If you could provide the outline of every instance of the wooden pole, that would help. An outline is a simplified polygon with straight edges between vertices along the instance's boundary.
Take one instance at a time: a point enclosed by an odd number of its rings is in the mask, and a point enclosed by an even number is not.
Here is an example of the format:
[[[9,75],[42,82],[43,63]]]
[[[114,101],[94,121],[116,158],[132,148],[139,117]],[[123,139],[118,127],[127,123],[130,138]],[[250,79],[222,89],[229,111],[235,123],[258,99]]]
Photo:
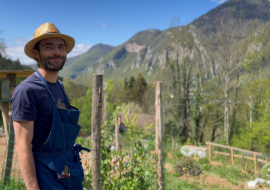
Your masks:
[[[254,154],[254,161],[255,173],[256,176],[257,172],[257,165],[256,167],[257,163],[257,160],[255,152]]]
[[[234,165],[234,158],[233,149],[231,147],[231,164]]]
[[[156,89],[155,102],[155,106],[156,130],[156,134],[155,145],[157,157],[157,174],[158,190],[164,190],[165,187],[164,182],[163,162],[162,153],[162,138],[163,134],[162,119],[162,83],[160,82],[156,82]]]
[[[8,111],[9,109],[8,116],[9,114],[8,123],[8,133],[9,135],[8,142],[6,159],[4,176],[3,183],[3,184],[5,187],[8,183],[10,178],[12,167],[13,158],[15,139],[14,130],[12,120],[12,116],[11,107],[8,103]],[[9,79],[13,85],[12,86],[10,90],[10,99],[12,95],[16,85],[16,74],[11,74],[10,76],[9,74]]]
[[[102,102],[103,82],[103,75],[94,74],[94,78],[92,96],[92,118],[91,131],[92,151],[92,180],[93,190],[99,190],[101,189],[100,180],[100,158],[101,138],[101,130],[102,110]]]
[[[106,99],[106,91],[103,91],[102,106],[102,126],[103,124],[105,129],[106,125],[105,127],[105,122],[107,119],[107,114]]]
[[[211,160],[211,144],[209,144],[208,148],[209,146],[209,152],[208,150],[209,156],[209,160]]]
[[[115,117],[115,150],[118,151],[119,151],[119,128],[118,121],[118,117],[119,116]]]

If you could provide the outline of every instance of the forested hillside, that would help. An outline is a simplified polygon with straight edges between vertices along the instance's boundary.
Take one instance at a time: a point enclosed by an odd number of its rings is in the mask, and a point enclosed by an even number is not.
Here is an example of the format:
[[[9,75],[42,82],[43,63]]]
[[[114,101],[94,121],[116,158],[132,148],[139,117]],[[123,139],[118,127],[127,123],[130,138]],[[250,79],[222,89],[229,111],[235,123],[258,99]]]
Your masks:
[[[0,52],[0,70],[32,70],[31,68],[25,65],[21,65],[20,61],[19,60],[15,61],[9,60],[11,59],[6,59],[4,56],[3,58]]]

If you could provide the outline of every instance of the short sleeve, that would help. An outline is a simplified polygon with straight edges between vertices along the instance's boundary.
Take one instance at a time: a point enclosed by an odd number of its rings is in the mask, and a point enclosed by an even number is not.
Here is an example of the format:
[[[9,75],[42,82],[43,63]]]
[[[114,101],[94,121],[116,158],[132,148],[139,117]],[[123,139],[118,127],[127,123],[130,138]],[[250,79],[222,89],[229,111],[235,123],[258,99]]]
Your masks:
[[[12,120],[15,121],[35,121],[37,117],[36,98],[35,93],[33,89],[26,85],[20,84],[20,85],[16,87],[13,93],[10,104],[11,104],[12,116]]]

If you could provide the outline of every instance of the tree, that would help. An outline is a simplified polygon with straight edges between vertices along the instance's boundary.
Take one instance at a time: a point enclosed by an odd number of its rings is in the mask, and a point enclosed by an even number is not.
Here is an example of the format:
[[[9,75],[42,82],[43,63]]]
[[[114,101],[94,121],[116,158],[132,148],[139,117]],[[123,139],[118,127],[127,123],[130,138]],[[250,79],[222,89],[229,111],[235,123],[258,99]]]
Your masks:
[[[224,83],[224,138],[227,145],[229,144],[230,134],[230,130],[232,130],[230,127],[230,102],[229,98],[230,88],[229,86],[231,78],[231,73],[233,70],[233,64],[237,59],[238,63],[242,61],[241,59],[238,59],[239,54],[237,50],[239,50],[238,44],[242,39],[243,25],[241,25],[242,20],[240,18],[236,19],[222,20],[227,17],[221,17],[217,22],[217,29],[215,38],[217,46],[219,63],[219,73]],[[239,78],[241,64],[238,64],[238,75],[237,79],[240,79]],[[239,81],[237,80],[237,86],[236,91],[235,102],[237,99],[237,93]]]
[[[70,77],[66,77],[68,78],[64,78],[63,83],[66,92],[70,101],[70,103],[73,99],[77,99],[85,95],[88,88],[88,87],[85,86],[80,84],[75,84]]]
[[[139,74],[135,82],[133,87],[132,92],[130,95],[130,99],[136,103],[141,106],[142,105],[144,96],[147,89],[147,84],[146,80],[142,74]]]
[[[192,84],[195,65],[194,56],[198,53],[195,47],[195,42],[194,37],[191,32],[192,29],[188,26],[189,27],[179,27],[177,19],[173,24],[173,26],[169,29],[172,37],[171,45],[167,50],[171,56],[168,56],[166,62],[167,66],[164,72],[164,80],[163,78],[165,88],[164,93],[166,93],[165,97],[167,100],[167,105],[164,106],[166,113],[170,119],[167,121],[166,130],[170,127],[168,133],[171,134],[171,137],[176,136],[181,138],[181,142],[186,142],[187,138],[192,138],[191,116],[190,112],[191,106],[192,88],[193,88]]]
[[[74,107],[76,107],[81,110],[81,112],[79,120],[79,124],[82,128],[81,132],[88,134],[86,135],[90,135],[91,131],[91,117],[92,99],[92,88],[88,88],[88,89],[85,96],[81,96],[81,97],[77,99],[73,99],[71,103]]]
[[[4,41],[5,40],[0,37],[0,55],[5,56],[6,54],[5,49],[6,51],[6,45]],[[2,32],[0,30],[0,36]]]
[[[252,140],[253,122],[259,120],[259,115],[258,115],[261,99],[261,94],[263,89],[261,76],[261,69],[263,64],[264,66],[265,58],[268,54],[268,49],[265,48],[270,39],[269,38],[270,30],[266,27],[261,28],[258,32],[258,25],[255,23],[252,28],[247,39],[248,45],[249,43],[249,48],[248,52],[245,57],[245,65],[244,65],[246,70],[251,76],[250,82],[247,88],[249,96],[248,98],[248,102],[250,110],[249,115],[249,133],[250,141],[249,143],[250,147],[248,147],[252,150],[254,149]]]

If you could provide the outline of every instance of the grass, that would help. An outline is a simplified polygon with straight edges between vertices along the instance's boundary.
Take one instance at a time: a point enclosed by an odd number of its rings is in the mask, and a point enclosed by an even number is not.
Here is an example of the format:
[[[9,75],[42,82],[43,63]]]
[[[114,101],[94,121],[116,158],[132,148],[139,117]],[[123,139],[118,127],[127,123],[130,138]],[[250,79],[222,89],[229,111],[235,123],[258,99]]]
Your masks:
[[[6,186],[3,186],[3,181],[0,181],[0,189],[5,190],[26,190],[26,188],[23,181],[19,180],[18,180],[11,178],[9,182]]]
[[[169,173],[165,173],[165,189],[170,190],[200,190],[204,190],[198,186],[200,186],[198,182],[189,183],[185,180],[182,180],[177,177],[173,174]]]

